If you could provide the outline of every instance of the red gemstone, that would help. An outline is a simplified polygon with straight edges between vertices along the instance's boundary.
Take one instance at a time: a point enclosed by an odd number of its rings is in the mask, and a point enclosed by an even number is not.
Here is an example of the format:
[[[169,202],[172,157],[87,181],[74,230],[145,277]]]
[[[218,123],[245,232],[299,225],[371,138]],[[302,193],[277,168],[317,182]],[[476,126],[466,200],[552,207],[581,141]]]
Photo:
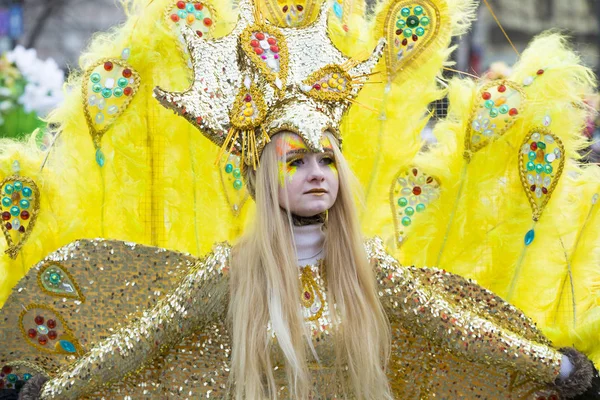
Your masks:
[[[320,90],[321,89],[321,85],[317,83],[313,85],[313,88],[317,90]]]
[[[175,4],[177,4],[177,8],[182,9],[184,9],[186,4],[185,3],[184,1],[179,1]]]
[[[403,38],[402,45],[405,46],[406,46],[408,42],[409,41],[405,38],[404,40]]]
[[[498,92],[502,93],[506,91],[506,86],[504,85],[500,85],[497,90],[498,90]]]
[[[178,22],[180,18],[179,17],[177,14],[172,14],[170,17],[173,22]]]
[[[400,35],[404,32],[403,31],[402,29],[397,29],[395,33],[397,34],[395,35]]]
[[[34,329],[29,329],[28,332],[28,336],[31,338],[35,338],[37,335],[37,331]]]
[[[275,38],[271,37],[267,39],[268,44],[272,46],[272,45],[276,45],[277,42]]]
[[[47,322],[47,327],[50,329],[54,329],[56,326],[56,321],[52,319],[49,319]]]
[[[57,332],[53,330],[52,330],[48,332],[48,336],[50,340],[55,340],[57,337]]]
[[[284,13],[288,13],[287,12],[289,8],[286,4],[282,9]]]
[[[113,68],[113,63],[109,61],[104,63],[104,69],[107,71],[111,71]]]
[[[252,100],[252,96],[249,94],[247,94],[244,99],[245,102],[251,102]]]
[[[536,185],[531,185],[530,189],[532,192],[536,190]]]
[[[44,322],[44,317],[39,315],[37,316],[36,316],[34,320],[37,325],[42,325]]]
[[[491,98],[491,94],[489,92],[485,92],[482,94],[482,98],[485,100],[489,100]]]
[[[203,22],[205,26],[210,27],[212,24],[212,20],[209,18],[204,18]]]
[[[547,194],[548,193],[548,189],[546,187],[542,187],[542,190],[543,194]]]
[[[122,73],[123,77],[128,78],[130,78],[132,75],[132,70],[128,68],[127,68],[125,69],[124,69]]]
[[[509,115],[512,116],[514,116],[518,114],[518,110],[515,108],[511,108],[509,111]]]
[[[259,47],[259,42],[256,40],[251,40],[251,43],[250,41],[251,46],[255,48],[258,47]]]
[[[306,300],[307,298],[307,300],[311,298],[311,296],[309,292],[304,292],[304,296]]]
[[[413,168],[412,171],[412,172],[414,176],[417,176],[418,172],[418,169],[417,168]]]
[[[280,50],[278,46],[271,46],[270,49],[273,53],[278,53]]]
[[[196,119],[196,123],[199,124],[201,124],[203,119],[201,118],[203,117],[197,117]]]
[[[3,212],[2,215],[2,219],[6,221],[6,220],[10,220],[11,216],[12,215],[8,212]]]
[[[38,338],[38,342],[42,345],[46,345],[48,341],[48,340],[47,336],[43,335]]]
[[[418,40],[418,36],[415,34],[413,34],[412,39],[413,41],[417,41]]]
[[[412,191],[414,195],[418,195],[417,196],[421,194],[422,193],[422,189],[418,186],[415,186]]]
[[[26,232],[25,231],[25,228],[22,224],[19,228],[19,232],[22,233]]]
[[[539,69],[537,72],[537,75],[541,75],[545,72],[544,71],[543,69]]]
[[[9,366],[4,366],[2,369],[2,373],[4,373],[6,375],[10,374],[12,372],[12,368]]]
[[[197,30],[196,33],[199,37],[203,37],[203,33],[199,30]]]
[[[537,149],[537,144],[538,143],[535,142],[531,143],[530,148],[532,151],[536,151]]]
[[[301,5],[297,5],[296,7],[298,11],[302,12],[303,10],[303,6]]]
[[[202,10],[203,8],[203,4],[201,3],[198,3],[194,4],[195,9],[198,10]]]
[[[254,48],[255,53],[258,55],[264,54],[262,53],[264,52],[262,48],[258,47],[256,48]]]
[[[132,93],[133,89],[130,87],[126,87],[123,91],[123,92],[126,96],[130,96]]]
[[[261,32],[259,32],[255,34],[256,39],[260,40],[264,40],[265,39],[265,35]]]
[[[12,228],[12,224],[9,222],[7,222],[5,226],[7,230],[11,230]]]

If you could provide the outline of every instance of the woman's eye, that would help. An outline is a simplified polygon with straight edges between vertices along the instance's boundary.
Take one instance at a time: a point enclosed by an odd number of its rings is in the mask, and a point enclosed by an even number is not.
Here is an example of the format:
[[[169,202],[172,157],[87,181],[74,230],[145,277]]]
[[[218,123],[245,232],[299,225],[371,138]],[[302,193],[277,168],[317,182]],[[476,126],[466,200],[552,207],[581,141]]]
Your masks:
[[[334,159],[330,157],[325,157],[321,159],[321,163],[325,165],[330,165],[334,163]]]
[[[302,158],[297,158],[299,159],[292,160],[287,163],[291,166],[297,167],[300,166],[304,164],[304,162]]]

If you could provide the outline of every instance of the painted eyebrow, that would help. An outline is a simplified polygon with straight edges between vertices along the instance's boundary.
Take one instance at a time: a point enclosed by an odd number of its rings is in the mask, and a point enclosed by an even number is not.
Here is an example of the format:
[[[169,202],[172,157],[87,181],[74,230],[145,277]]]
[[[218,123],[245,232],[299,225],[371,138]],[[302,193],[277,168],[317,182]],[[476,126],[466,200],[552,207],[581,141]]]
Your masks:
[[[294,149],[296,150],[291,150],[286,153],[286,157],[288,157],[299,154],[304,154],[313,153],[307,149]],[[324,151],[319,154],[325,154],[331,156],[335,155],[332,148],[324,148]],[[318,154],[320,153],[315,153]]]

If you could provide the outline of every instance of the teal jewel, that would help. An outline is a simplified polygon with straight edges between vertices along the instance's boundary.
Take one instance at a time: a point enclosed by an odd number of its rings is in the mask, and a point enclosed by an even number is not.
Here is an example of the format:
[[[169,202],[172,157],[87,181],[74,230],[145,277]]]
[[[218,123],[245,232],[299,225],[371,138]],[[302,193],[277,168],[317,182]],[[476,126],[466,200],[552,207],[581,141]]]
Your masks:
[[[494,108],[493,107],[490,111],[490,117],[494,118],[498,116],[498,109]]]
[[[20,181],[16,181],[14,184],[14,190],[17,191],[21,191],[23,187],[23,185]]]
[[[201,20],[205,17],[204,16],[202,12],[201,11],[197,11],[195,14],[196,19]]]
[[[541,164],[537,164],[536,167],[536,172],[539,174],[543,172],[544,170],[544,166]]]
[[[113,92],[115,97],[117,97],[117,98],[122,96],[123,94],[123,89],[119,87],[115,88]]]
[[[419,18],[413,15],[407,18],[407,26],[411,28],[416,28],[419,24]]]
[[[76,351],[75,346],[70,342],[66,340],[60,340],[59,343],[62,349],[67,352],[70,353],[75,353]]]
[[[526,166],[528,171],[533,171],[535,169],[535,165],[532,161],[528,162]]]
[[[59,274],[55,272],[52,272],[49,277],[50,282],[54,284],[57,284],[61,282],[61,278]]]
[[[195,10],[194,5],[190,3],[188,3],[186,8],[189,13],[193,13]]]
[[[538,143],[537,141],[537,147],[541,149],[546,149],[546,144],[543,142],[539,141]]]
[[[411,207],[407,207],[405,210],[406,215],[411,216],[413,215],[415,211],[414,212],[414,208]]]
[[[411,224],[412,221],[411,221],[410,217],[404,217],[401,222],[403,223],[401,224],[407,227]]]
[[[241,189],[243,185],[241,180],[237,179],[236,179],[233,184],[233,186],[236,190],[240,190]]]
[[[26,374],[23,374],[23,377],[24,381],[27,381],[31,379],[32,375],[28,373],[24,373]]]
[[[97,149],[95,157],[96,159],[97,164],[101,167],[103,167],[105,163],[105,157],[101,149]]]
[[[13,374],[8,374],[6,377],[6,378],[9,382],[13,383],[17,382],[18,378],[17,375]]]
[[[418,27],[415,31],[418,36],[423,36],[425,32],[425,31],[422,27]]]
[[[403,33],[406,38],[408,38],[412,37],[413,31],[412,33],[412,29],[408,28],[404,29]]]
[[[333,8],[334,12],[337,17],[341,19],[343,15],[343,10],[341,5],[336,1],[334,1]]]
[[[5,193],[9,195],[13,193],[14,189],[14,187],[12,185],[8,184],[5,187]]]
[[[420,21],[420,22],[422,26],[426,26],[429,25],[430,21],[431,20],[427,17],[422,17]]]
[[[508,113],[509,109],[509,107],[505,104],[499,107],[499,111],[501,114],[505,114]]]
[[[526,234],[524,240],[525,245],[527,246],[531,244],[534,240],[535,237],[535,233],[533,229],[530,229]]]
[[[187,12],[185,10],[181,10],[178,12],[178,16],[183,19],[185,19],[187,16]]]
[[[494,105],[494,101],[492,100],[486,100],[484,104],[485,108],[492,109]]]
[[[18,216],[20,214],[20,210],[19,207],[15,206],[14,206],[10,208],[10,211],[11,215],[16,216]]]
[[[22,209],[26,209],[29,208],[30,204],[30,202],[28,200],[24,199],[22,199],[19,204]]]
[[[401,15],[405,17],[406,17],[410,16],[410,12],[411,13],[409,8],[405,7],[401,9]]]
[[[402,207],[404,207],[408,204],[408,200],[406,198],[402,197],[398,199],[398,205]]]
[[[32,195],[32,189],[28,187],[24,187],[22,191],[23,195],[26,197],[31,197]]]
[[[227,164],[226,164],[225,168],[225,172],[227,173],[231,173],[233,170],[233,165],[229,163]]]
[[[237,179],[239,179],[241,176],[241,170],[239,168],[235,168],[233,171],[233,176]]]
[[[396,24],[397,28],[400,28],[401,29],[405,27],[406,26],[406,22],[402,19],[399,19]]]
[[[11,204],[11,199],[7,197],[5,197],[2,199],[2,203],[4,207],[9,207]]]
[[[416,16],[417,14],[417,16],[422,14],[423,12],[423,8],[420,6],[416,6],[413,11]]]
[[[536,156],[537,156],[535,152],[531,151],[528,154],[528,158],[531,160],[535,160]]]
[[[549,163],[551,163],[553,161],[548,153],[547,155],[546,153],[545,157],[545,161]]]
[[[546,164],[544,167],[544,170],[546,174],[551,174],[553,170],[552,166],[550,164]]]
[[[101,79],[101,77],[99,73],[93,73],[90,77],[91,82],[95,83],[99,83]]]
[[[107,88],[104,88],[102,91],[102,96],[105,98],[110,98],[112,95],[112,90]]]
[[[102,86],[99,84],[94,84],[92,87],[92,91],[96,93],[100,93],[102,90]]]
[[[117,82],[119,87],[123,88],[127,87],[128,83],[128,81],[127,79],[122,77],[123,78],[119,78]]]
[[[416,211],[419,212],[423,212],[425,210],[426,206],[423,204],[421,203],[416,206]]]

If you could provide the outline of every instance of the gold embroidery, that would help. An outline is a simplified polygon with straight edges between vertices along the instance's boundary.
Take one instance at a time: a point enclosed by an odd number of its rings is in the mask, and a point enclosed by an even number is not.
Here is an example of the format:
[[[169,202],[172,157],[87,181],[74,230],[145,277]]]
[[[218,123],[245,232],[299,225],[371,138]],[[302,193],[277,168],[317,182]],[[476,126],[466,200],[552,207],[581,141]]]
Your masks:
[[[302,290],[301,295],[301,304],[310,311],[310,316],[304,319],[308,321],[317,321],[323,314],[323,310],[325,305],[325,301],[321,290],[314,277],[311,266],[300,267],[301,273],[301,286]],[[322,261],[319,261],[319,268],[322,268]]]

